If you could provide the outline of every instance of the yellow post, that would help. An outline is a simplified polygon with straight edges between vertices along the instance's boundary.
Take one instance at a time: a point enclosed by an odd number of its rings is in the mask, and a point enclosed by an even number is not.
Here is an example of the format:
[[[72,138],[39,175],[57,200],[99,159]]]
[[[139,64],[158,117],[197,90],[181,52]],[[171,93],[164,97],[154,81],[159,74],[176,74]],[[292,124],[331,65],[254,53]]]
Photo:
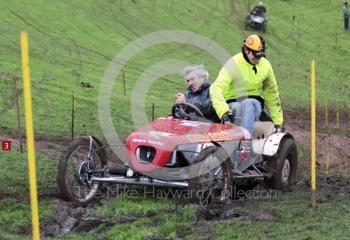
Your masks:
[[[311,62],[311,203],[313,208],[317,207],[316,206],[316,92],[315,85],[316,79],[315,66],[315,62],[313,59]]]
[[[21,48],[22,66],[23,84],[24,92],[25,112],[26,134],[27,143],[28,163],[30,190],[31,207],[32,215],[32,239],[37,240],[41,239],[40,238],[39,223],[38,204],[37,194],[36,177],[35,152],[34,149],[34,140],[32,114],[32,103],[30,78],[29,67],[28,37],[27,32],[21,32]]]

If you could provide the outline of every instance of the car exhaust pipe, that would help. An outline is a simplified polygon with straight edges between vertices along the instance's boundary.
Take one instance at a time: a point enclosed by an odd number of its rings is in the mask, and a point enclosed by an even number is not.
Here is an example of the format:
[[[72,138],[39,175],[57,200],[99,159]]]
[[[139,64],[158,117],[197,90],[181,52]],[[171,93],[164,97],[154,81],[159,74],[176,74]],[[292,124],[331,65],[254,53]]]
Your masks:
[[[187,188],[189,183],[185,182],[173,181],[164,181],[162,180],[145,177],[131,178],[120,176],[101,177],[97,177],[93,176],[90,181],[103,182],[113,183],[124,184],[140,185],[147,186],[153,186],[172,187]]]

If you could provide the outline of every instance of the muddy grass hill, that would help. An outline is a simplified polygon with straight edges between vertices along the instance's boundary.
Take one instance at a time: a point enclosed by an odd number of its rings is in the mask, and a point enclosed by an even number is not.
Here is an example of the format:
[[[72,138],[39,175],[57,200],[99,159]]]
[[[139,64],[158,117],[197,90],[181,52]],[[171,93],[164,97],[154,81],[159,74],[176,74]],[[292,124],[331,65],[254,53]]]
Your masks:
[[[330,239],[347,239],[349,235],[350,213],[350,154],[349,145],[350,131],[350,68],[346,65],[350,60],[350,33],[343,29],[342,3],[337,0],[264,0],[267,11],[267,22],[265,32],[259,32],[266,40],[266,55],[273,66],[278,83],[285,116],[285,129],[294,135],[297,144],[299,159],[298,178],[295,186],[287,191],[268,192],[263,185],[257,185],[243,196],[236,197],[224,206],[214,206],[204,209],[180,197],[169,194],[155,196],[150,193],[153,189],[105,185],[97,201],[84,208],[62,201],[58,196],[56,183],[59,157],[73,137],[92,135],[104,140],[100,109],[108,110],[114,127],[121,141],[131,132],[155,118],[170,115],[176,92],[183,92],[186,86],[181,74],[183,64],[203,63],[207,68],[213,82],[223,64],[221,59],[239,52],[244,38],[257,31],[251,28],[245,29],[245,19],[249,11],[257,2],[242,0],[181,1],[139,0],[81,1],[4,1],[0,2],[0,133],[0,141],[12,140],[12,151],[0,151],[0,239],[31,239],[31,217],[29,192],[27,156],[20,151],[20,136],[25,151],[24,107],[19,38],[20,31],[27,31],[29,36],[30,66],[32,86],[34,126],[35,130],[40,226],[42,238],[79,239]],[[317,91],[317,209],[310,208],[310,62],[313,58],[316,62]],[[101,94],[103,79],[110,79],[110,96]],[[18,98],[20,130],[18,126],[16,94]]]

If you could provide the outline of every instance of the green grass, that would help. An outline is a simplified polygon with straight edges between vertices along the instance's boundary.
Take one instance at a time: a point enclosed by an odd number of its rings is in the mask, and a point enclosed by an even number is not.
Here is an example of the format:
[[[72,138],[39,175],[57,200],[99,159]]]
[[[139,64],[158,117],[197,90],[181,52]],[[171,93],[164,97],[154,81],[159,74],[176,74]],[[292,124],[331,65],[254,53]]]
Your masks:
[[[29,35],[30,57],[35,136],[46,138],[66,138],[70,137],[72,92],[75,91],[75,135],[91,134],[103,137],[98,117],[97,102],[101,80],[108,66],[117,53],[133,41],[147,34],[162,30],[183,30],[196,33],[215,41],[231,54],[238,52],[244,38],[255,31],[244,31],[244,18],[249,8],[256,2],[243,0],[201,1],[160,0],[110,1],[77,0],[73,1],[18,1],[2,0],[0,4],[0,121],[0,133],[14,134],[16,130],[16,111],[12,88],[12,74],[16,74],[20,99],[20,113],[24,124],[23,94],[19,39],[20,31],[27,31]],[[190,207],[171,212],[184,202],[176,199],[158,199],[138,197],[136,203],[125,198],[112,198],[101,206],[96,204],[91,207],[91,215],[114,217],[126,215],[137,215],[141,218],[131,223],[93,229],[90,233],[65,235],[62,239],[145,239],[175,239],[186,231],[188,239],[212,238],[219,239],[235,238],[246,239],[303,239],[310,237],[317,239],[347,239],[349,220],[348,193],[344,198],[341,194],[325,199],[322,192],[317,209],[310,209],[308,190],[277,195],[278,199],[271,201],[264,200],[237,202],[237,210],[245,212],[267,212],[276,217],[271,221],[253,220],[228,220],[196,222],[193,217],[196,207]],[[321,112],[327,97],[333,112],[338,101],[342,111],[349,112],[350,96],[350,71],[346,64],[350,61],[349,46],[349,32],[343,32],[341,2],[334,0],[295,0],[291,1],[265,0],[269,19],[267,32],[263,34],[267,42],[267,56],[273,65],[279,86],[284,109],[296,111],[309,110],[310,74],[310,61],[315,58],[317,65],[317,95],[318,108]],[[117,59],[121,63],[125,63],[126,97],[120,73],[112,87],[111,112],[113,123],[122,139],[137,127],[131,117],[133,112],[140,117],[143,113],[131,107],[132,93],[141,74],[154,64],[168,60],[178,60],[205,64],[213,82],[222,65],[208,53],[193,46],[177,43],[167,43],[144,49],[127,62],[123,59]],[[26,155],[15,151],[9,153],[0,152],[0,239],[29,239],[29,235],[21,235],[21,229],[30,229],[29,190]],[[168,115],[174,100],[174,93],[185,90],[185,81],[177,73],[158,77],[147,92],[145,101],[137,99],[141,106],[145,105],[147,121],[151,121],[151,106],[155,103],[155,117]],[[57,160],[37,153],[38,191],[41,195],[56,193]],[[41,224],[49,219],[55,209],[55,202],[44,197],[39,203]],[[94,88],[82,88],[81,82],[90,83]],[[155,216],[149,218],[145,215],[155,211]]]
[[[90,239],[98,236],[110,239],[175,239],[179,238],[190,239],[201,239],[205,238],[224,239],[234,238],[241,239],[295,239],[311,237],[317,239],[347,239],[349,232],[347,227],[349,223],[350,213],[348,206],[349,193],[330,195],[325,192],[319,193],[316,210],[310,207],[310,195],[306,187],[300,187],[292,192],[284,193],[278,192],[275,199],[246,199],[235,201],[232,210],[248,217],[244,219],[236,218],[229,218],[225,220],[196,221],[197,206],[178,204],[180,200],[174,201],[170,199],[163,200],[145,199],[141,196],[130,201],[117,198],[101,206],[96,206],[93,215],[109,217],[117,219],[122,216],[138,216],[137,220],[130,223],[117,224],[112,227],[100,227],[84,235]],[[269,214],[273,219],[258,219],[265,214]],[[67,235],[63,239],[69,239],[73,236]]]
[[[27,154],[21,154],[19,151],[15,150],[10,152],[0,152],[0,162],[1,166],[0,183],[0,195],[7,194],[11,196],[18,196],[19,193],[24,195],[25,197],[29,192],[28,169]],[[36,168],[37,172],[36,176],[37,180],[37,186],[39,193],[54,194],[56,193],[56,177],[58,170],[58,160],[56,159],[45,156],[39,154],[36,158]]]
[[[247,207],[251,211],[263,211],[270,212],[274,215],[276,219],[272,221],[251,220],[245,221],[220,221],[213,226],[220,237],[218,239],[236,238],[241,239],[304,239],[311,237],[314,239],[346,239],[349,233],[346,229],[346,225],[349,224],[350,214],[347,204],[348,200],[344,198],[336,198],[331,201],[327,200],[319,200],[316,210],[310,207],[310,195],[305,192],[294,192],[280,197],[277,201],[267,202],[250,202],[254,207]],[[344,232],[340,232],[335,229],[344,229]],[[333,200],[339,205],[335,208]]]
[[[154,228],[150,229],[141,225],[145,223],[142,221],[138,221],[132,224],[119,227],[111,231],[115,232],[118,229],[119,236],[124,239],[124,232],[132,232],[137,228],[136,235],[125,235],[134,239],[146,238],[152,236],[161,239],[165,238],[174,239],[179,236],[185,237],[185,239],[202,239],[206,237],[217,239],[229,239],[233,238],[240,239],[303,239],[310,237],[317,239],[346,239],[349,233],[346,229],[350,218],[350,212],[348,206],[348,195],[342,196],[334,196],[330,198],[319,197],[317,208],[313,210],[310,206],[310,197],[308,192],[304,189],[301,191],[296,191],[289,193],[278,193],[277,199],[269,200],[242,200],[234,202],[234,210],[240,213],[259,216],[261,214],[271,214],[274,218],[265,220],[255,218],[241,219],[235,218],[224,220],[202,221],[194,221],[193,215],[195,208],[186,208],[179,214],[174,217],[165,215],[166,221]],[[182,231],[186,231],[186,235],[183,235]],[[338,230],[344,228],[344,232]]]
[[[29,192],[29,190],[27,155],[15,150],[10,152],[0,152],[0,162],[1,166],[0,171],[0,239],[28,239],[28,237],[23,237],[30,231],[31,221],[31,214]],[[56,195],[56,187],[57,159],[55,159],[37,154],[36,158],[37,180],[37,188],[39,196],[39,218],[43,221],[48,220],[53,214],[55,206],[54,201],[47,196]],[[23,235],[17,235],[21,233]]]
[[[0,230],[0,237],[2,236],[1,234],[17,233],[25,236],[29,233],[31,233],[31,210],[30,206],[29,199],[26,199],[22,202],[9,198],[0,200],[0,211],[1,209],[0,220],[1,225]],[[51,217],[54,212],[54,205],[52,200],[41,200],[39,206],[39,218],[43,222]]]
[[[200,1],[188,3],[181,1],[108,1],[101,3],[94,1],[76,1],[72,3],[64,1],[37,1],[32,2],[1,1],[1,40],[0,72],[15,73],[18,77],[18,89],[22,92],[19,38],[19,31],[24,30],[29,33],[30,47],[30,58],[34,113],[36,134],[47,136],[63,136],[70,133],[71,106],[72,90],[76,95],[76,114],[75,129],[77,134],[92,133],[101,137],[100,125],[97,114],[97,98],[101,79],[108,65],[117,53],[129,43],[147,34],[165,29],[190,31],[213,40],[232,54],[239,51],[243,38],[255,31],[245,31],[243,20],[252,1]],[[269,15],[268,29],[264,36],[267,41],[267,55],[274,67],[276,76],[278,80],[284,109],[309,109],[309,72],[311,59],[317,60],[317,98],[320,105],[324,103],[323,99],[328,98],[332,109],[338,100],[343,111],[349,103],[349,71],[345,63],[350,61],[348,50],[350,44],[347,40],[349,33],[343,31],[342,25],[341,6],[336,0],[307,1],[298,0],[290,1],[266,0]],[[131,119],[131,112],[136,110],[131,108],[130,102],[136,81],[145,70],[154,64],[166,60],[180,60],[192,63],[205,63],[213,81],[221,67],[220,63],[204,51],[186,44],[169,43],[154,46],[140,52],[127,62],[124,68],[126,80],[126,97],[123,93],[123,86],[120,73],[113,87],[111,114],[117,130],[123,138],[135,128]],[[151,117],[151,105],[155,103],[155,117],[169,114],[176,92],[184,90],[185,84],[181,76],[172,74],[157,79],[147,93],[145,106],[149,121]],[[1,93],[0,102],[1,128],[10,134],[15,131],[14,120],[16,116],[15,106],[12,94],[12,78],[2,75],[0,83]],[[80,82],[89,82],[94,88],[82,88]],[[20,94],[21,113],[23,103],[22,94]],[[119,63],[124,63],[124,59],[119,59]]]

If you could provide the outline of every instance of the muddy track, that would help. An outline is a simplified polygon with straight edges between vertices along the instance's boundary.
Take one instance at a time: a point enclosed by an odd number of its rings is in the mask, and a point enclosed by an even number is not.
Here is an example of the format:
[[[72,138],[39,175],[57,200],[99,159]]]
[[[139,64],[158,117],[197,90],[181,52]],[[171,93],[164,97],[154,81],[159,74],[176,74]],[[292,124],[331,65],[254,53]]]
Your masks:
[[[101,226],[108,227],[117,225],[126,224],[145,218],[150,219],[146,226],[153,227],[161,224],[158,218],[159,214],[177,214],[181,212],[185,206],[193,207],[194,205],[185,204],[162,212],[151,211],[141,214],[129,214],[110,217],[95,216],[90,214],[89,210],[92,206],[85,208],[80,207],[72,203],[56,200],[56,210],[51,219],[42,225],[41,231],[44,236],[62,236],[68,233],[79,233],[88,232]],[[233,219],[237,220],[268,221],[273,221],[280,217],[267,210],[261,210],[253,208],[242,210],[242,206],[252,205],[251,200],[243,198],[231,199],[223,205],[221,204],[210,206],[205,208],[198,206],[191,223],[186,225],[179,229],[177,237],[182,238],[194,232],[198,233],[211,239],[211,234],[216,231],[210,231],[211,221],[226,220]],[[346,178],[341,176],[327,176],[323,175],[317,177],[319,202],[332,200],[336,197],[342,197],[347,198],[350,194],[350,178]],[[310,179],[301,176],[293,188],[295,191],[308,193],[310,188]],[[263,190],[264,186],[258,186],[255,190]],[[107,197],[101,201],[108,201]]]
[[[214,205],[207,208],[199,208],[196,213],[196,221],[204,220],[211,221],[236,218],[234,219],[246,219],[255,220],[270,221],[276,218],[273,213],[269,212],[260,212],[255,209],[246,211],[241,211],[240,205],[250,204],[245,201],[250,199],[239,198],[227,203],[222,208],[222,204],[216,206]],[[336,197],[350,197],[350,178],[339,176],[332,176],[323,175],[316,177],[317,184],[318,202],[326,201],[334,199]],[[309,192],[311,185],[310,179],[305,177],[300,177],[295,185],[289,191]],[[262,190],[265,188],[263,186],[258,186],[255,190]]]
[[[30,198],[28,194],[20,193],[21,194],[15,193],[8,193],[0,192],[0,201],[8,199],[12,199],[17,201],[18,202],[23,202],[30,203]],[[57,199],[58,197],[57,192],[53,192],[49,193],[38,193],[38,199],[39,201],[44,200]]]
[[[110,227],[116,225],[131,223],[137,220],[145,218],[151,219],[151,223],[148,223],[149,226],[154,226],[160,224],[154,217],[158,216],[158,213],[154,211],[148,211],[142,214],[134,214],[122,215],[114,217],[89,216],[89,208],[84,208],[77,206],[73,203],[64,202],[64,201],[57,200],[57,205],[56,210],[52,218],[48,222],[43,224],[41,228],[42,235],[54,237],[58,236],[62,236],[68,233],[81,233],[90,231],[97,228],[101,226]],[[162,214],[176,214],[178,211],[178,209],[170,209],[172,210],[163,211]]]

